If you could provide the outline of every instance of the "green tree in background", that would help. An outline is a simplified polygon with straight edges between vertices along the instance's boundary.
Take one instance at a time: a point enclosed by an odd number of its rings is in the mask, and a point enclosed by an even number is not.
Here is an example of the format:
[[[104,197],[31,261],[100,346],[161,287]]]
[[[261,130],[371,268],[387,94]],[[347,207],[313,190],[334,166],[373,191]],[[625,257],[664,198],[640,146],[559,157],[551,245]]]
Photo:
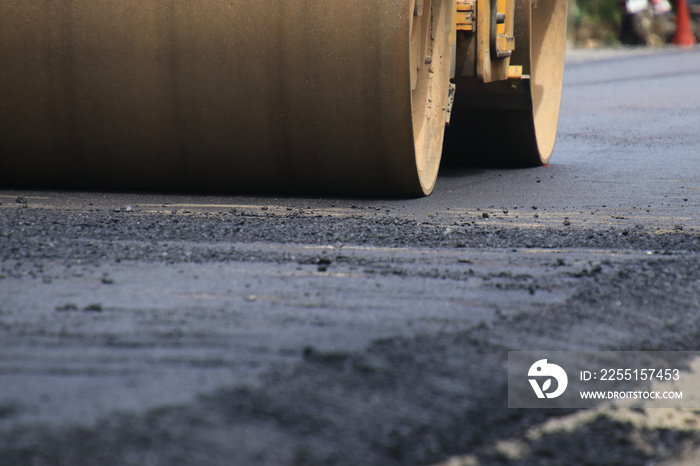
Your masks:
[[[578,46],[588,47],[606,45],[614,45],[619,43],[618,39],[622,17],[622,9],[620,0],[569,0],[569,16],[570,40]]]
[[[620,25],[622,10],[620,0],[577,0],[577,4],[580,15],[586,16],[600,23],[611,25]]]

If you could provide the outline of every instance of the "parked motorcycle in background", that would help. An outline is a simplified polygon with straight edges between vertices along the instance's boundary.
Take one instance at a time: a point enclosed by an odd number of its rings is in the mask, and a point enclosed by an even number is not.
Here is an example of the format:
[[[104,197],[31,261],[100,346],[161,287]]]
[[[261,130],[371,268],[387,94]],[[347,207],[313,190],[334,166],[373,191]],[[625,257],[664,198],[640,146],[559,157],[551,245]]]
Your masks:
[[[622,5],[623,11],[620,38],[621,43],[629,45],[637,45],[658,46],[667,43],[675,31],[675,23],[671,14],[672,8],[668,0],[623,0]]]

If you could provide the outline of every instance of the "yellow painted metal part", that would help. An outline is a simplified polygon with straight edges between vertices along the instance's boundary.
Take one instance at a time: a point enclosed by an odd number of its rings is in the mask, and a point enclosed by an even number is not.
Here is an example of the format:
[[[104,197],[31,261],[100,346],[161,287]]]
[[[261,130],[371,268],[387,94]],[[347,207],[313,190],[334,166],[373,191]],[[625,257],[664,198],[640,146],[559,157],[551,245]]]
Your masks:
[[[499,58],[509,57],[515,46],[514,30],[515,20],[515,0],[498,0],[497,7],[497,15],[502,15],[504,21],[497,21],[496,24],[495,41],[492,40],[492,48],[495,45],[496,50],[491,53]]]
[[[496,43],[497,53],[512,52],[515,48],[515,40],[514,36],[510,35],[506,35],[498,34],[496,38]]]
[[[508,79],[511,80],[518,80],[522,79],[523,75],[523,67],[521,66],[515,65],[511,65],[510,67],[509,65],[509,70]]]
[[[471,32],[475,30],[474,26],[475,8],[475,0],[456,0],[456,30]]]
[[[515,0],[477,0],[477,22],[476,33],[477,37],[476,48],[476,73],[484,83],[503,80],[507,79],[509,74],[510,54],[515,48],[514,28],[515,20]],[[503,24],[499,24],[494,16],[494,9],[497,17],[502,14],[504,20]],[[492,1],[496,2],[496,9],[492,8]]]

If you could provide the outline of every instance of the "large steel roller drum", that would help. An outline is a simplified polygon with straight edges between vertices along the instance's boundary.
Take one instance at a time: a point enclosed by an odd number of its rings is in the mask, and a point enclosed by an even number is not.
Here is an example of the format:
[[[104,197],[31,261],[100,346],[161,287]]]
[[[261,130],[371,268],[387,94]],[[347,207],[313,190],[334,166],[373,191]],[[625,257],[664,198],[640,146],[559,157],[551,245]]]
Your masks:
[[[218,190],[265,192],[310,192],[421,195],[429,193],[435,181],[442,145],[451,55],[450,30],[453,19],[453,1],[377,0],[355,2],[335,0],[200,0],[196,2],[164,0],[5,0],[0,7],[0,183],[5,186]]]

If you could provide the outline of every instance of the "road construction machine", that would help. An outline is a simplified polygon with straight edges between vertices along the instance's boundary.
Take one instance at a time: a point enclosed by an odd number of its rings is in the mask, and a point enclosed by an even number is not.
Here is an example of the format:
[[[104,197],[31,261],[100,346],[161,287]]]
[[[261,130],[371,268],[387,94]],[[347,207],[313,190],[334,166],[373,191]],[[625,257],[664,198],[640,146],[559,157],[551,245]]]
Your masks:
[[[460,157],[480,163],[531,166],[546,163],[551,155],[557,131],[564,62],[567,0],[201,0],[194,2],[171,0],[6,0],[0,6],[0,186],[85,189],[194,190],[238,192],[405,196],[429,195],[435,184],[445,141]]]

